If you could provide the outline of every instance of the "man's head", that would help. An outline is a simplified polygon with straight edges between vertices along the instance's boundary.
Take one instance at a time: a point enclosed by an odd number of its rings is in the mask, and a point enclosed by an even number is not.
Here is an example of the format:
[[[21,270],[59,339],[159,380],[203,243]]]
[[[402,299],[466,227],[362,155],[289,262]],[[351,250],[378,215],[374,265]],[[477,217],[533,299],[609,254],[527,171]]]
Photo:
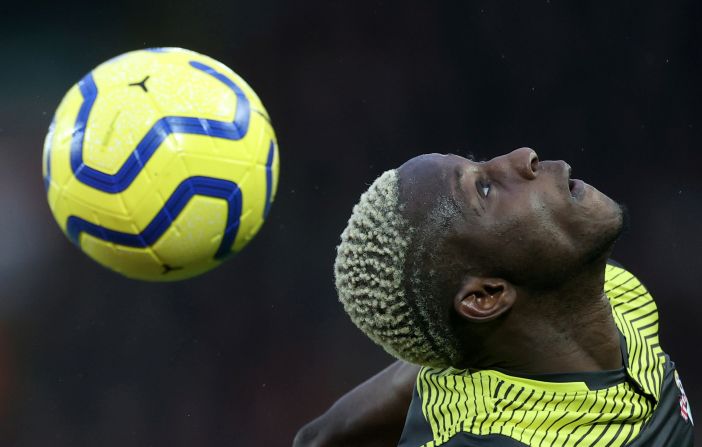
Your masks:
[[[413,158],[395,170],[387,172],[374,182],[355,208],[338,249],[335,270],[339,297],[354,322],[368,335],[392,354],[415,363],[437,366],[456,366],[464,362],[466,347],[458,328],[496,320],[509,311],[520,296],[558,288],[592,264],[603,263],[622,228],[622,212],[617,204],[591,186],[569,178],[570,168],[565,162],[539,161],[534,151],[523,148],[481,164],[455,155],[428,154]]]

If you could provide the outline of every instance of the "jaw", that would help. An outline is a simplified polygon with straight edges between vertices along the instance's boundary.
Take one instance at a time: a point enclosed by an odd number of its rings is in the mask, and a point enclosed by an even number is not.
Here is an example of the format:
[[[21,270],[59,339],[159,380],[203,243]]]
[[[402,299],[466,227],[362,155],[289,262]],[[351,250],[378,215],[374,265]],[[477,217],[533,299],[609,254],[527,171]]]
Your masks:
[[[585,254],[584,258],[586,263],[601,260],[606,261],[610,256],[616,242],[619,238],[625,228],[624,208],[617,204],[617,211],[615,215],[603,225],[600,233],[593,237],[593,243],[589,252]]]
[[[584,273],[587,278],[604,272],[605,265],[623,228],[622,212],[618,205],[606,216],[599,215],[597,219],[585,218],[572,221],[567,225],[541,225],[539,231],[526,231],[522,228],[515,228],[508,232],[510,235],[502,246],[509,249],[500,257],[505,261],[501,273],[508,275],[507,278],[526,287],[541,290],[554,290]]]
[[[580,214],[575,222],[575,226],[584,237],[581,243],[585,245],[590,253],[590,259],[598,254],[611,249],[614,243],[622,233],[624,226],[624,208],[610,198],[593,187],[589,187],[588,200],[575,210],[575,215]]]

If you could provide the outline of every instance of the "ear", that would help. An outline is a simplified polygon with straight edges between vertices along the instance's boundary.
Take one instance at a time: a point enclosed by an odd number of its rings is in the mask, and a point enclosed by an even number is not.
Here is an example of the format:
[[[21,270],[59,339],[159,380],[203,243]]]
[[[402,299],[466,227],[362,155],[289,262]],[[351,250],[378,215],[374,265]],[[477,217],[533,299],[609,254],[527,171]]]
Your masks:
[[[463,284],[454,298],[454,309],[459,316],[471,322],[477,323],[490,321],[495,319],[509,310],[516,300],[516,290],[512,284],[505,280],[496,278],[469,277]]]

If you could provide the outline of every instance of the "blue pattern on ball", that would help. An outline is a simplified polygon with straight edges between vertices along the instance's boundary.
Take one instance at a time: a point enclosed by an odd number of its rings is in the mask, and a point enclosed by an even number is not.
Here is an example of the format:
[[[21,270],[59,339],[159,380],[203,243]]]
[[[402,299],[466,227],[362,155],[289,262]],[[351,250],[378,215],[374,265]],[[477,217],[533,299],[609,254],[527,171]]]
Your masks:
[[[191,60],[191,66],[215,78],[229,87],[237,97],[237,105],[234,120],[230,122],[191,117],[169,116],[161,118],[152,126],[116,173],[113,175],[102,172],[86,165],[83,159],[83,150],[85,131],[91,110],[99,93],[91,72],[78,82],[78,86],[83,97],[83,101],[75,122],[71,143],[71,167],[76,178],[83,183],[104,192],[111,193],[120,193],[129,187],[155,152],[169,135],[178,133],[204,135],[232,140],[240,140],[247,134],[251,110],[249,102],[244,93],[237,85],[223,74],[204,64]]]
[[[167,230],[182,211],[193,196],[198,195],[225,199],[228,207],[227,220],[221,243],[214,257],[220,259],[227,256],[236,237],[239,228],[242,205],[242,195],[239,186],[232,181],[199,176],[192,176],[181,182],[158,213],[141,233],[137,234],[126,233],[109,229],[87,221],[76,216],[70,216],[67,221],[67,235],[73,243],[80,246],[80,233],[86,233],[103,240],[125,246],[142,248],[153,245]]]

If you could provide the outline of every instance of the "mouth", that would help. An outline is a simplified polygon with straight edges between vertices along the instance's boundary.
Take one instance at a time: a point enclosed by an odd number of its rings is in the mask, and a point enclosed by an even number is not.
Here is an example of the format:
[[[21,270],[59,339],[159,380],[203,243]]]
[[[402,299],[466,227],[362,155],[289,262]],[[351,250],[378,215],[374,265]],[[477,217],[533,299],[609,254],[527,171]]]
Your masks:
[[[576,179],[571,179],[570,177],[572,169],[568,164],[567,166],[567,173],[568,177],[567,179],[568,187],[571,198],[576,200],[580,200],[584,191],[585,184],[582,180]]]

